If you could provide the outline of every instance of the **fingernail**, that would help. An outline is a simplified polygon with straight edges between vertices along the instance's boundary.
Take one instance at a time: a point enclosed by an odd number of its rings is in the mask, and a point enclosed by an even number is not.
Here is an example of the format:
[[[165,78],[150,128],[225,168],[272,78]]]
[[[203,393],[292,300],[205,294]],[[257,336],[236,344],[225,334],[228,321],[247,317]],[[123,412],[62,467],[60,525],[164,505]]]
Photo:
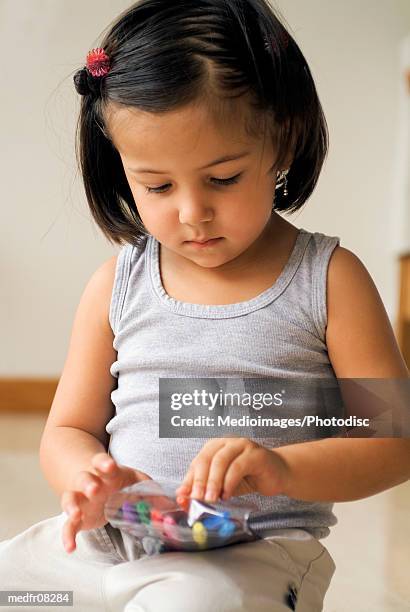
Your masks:
[[[206,499],[209,501],[214,501],[215,497],[216,497],[216,493],[214,489],[212,489],[208,488],[206,491],[205,498]]]

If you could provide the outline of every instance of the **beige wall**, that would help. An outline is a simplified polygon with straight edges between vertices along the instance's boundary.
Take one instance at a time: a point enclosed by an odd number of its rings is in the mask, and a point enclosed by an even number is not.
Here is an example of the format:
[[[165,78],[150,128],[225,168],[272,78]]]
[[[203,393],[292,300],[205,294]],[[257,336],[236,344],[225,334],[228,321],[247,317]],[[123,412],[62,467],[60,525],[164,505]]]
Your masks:
[[[27,0],[16,3],[10,0],[0,2],[0,52],[2,59],[1,118],[1,158],[2,194],[0,234],[1,279],[0,292],[1,341],[0,376],[58,376],[63,366],[75,309],[87,280],[98,265],[118,250],[107,243],[90,219],[75,164],[74,151],[74,130],[78,99],[72,84],[72,73],[83,64],[87,51],[99,42],[99,34],[117,14],[131,3],[124,0]],[[331,150],[317,189],[304,210],[290,218],[295,225],[341,237],[341,244],[357,253],[372,274],[392,319],[395,313],[397,288],[395,255],[399,239],[390,228],[392,215],[391,186],[398,125],[398,93],[400,78],[397,44],[410,29],[410,4],[404,0],[280,0],[278,4],[311,66],[330,127]]]
[[[397,189],[397,175],[394,164],[397,153],[398,133],[402,129],[399,123],[399,95],[404,83],[399,64],[400,42],[410,31],[410,3],[406,0],[349,0],[342,2],[335,0],[278,0],[277,4],[280,8],[301,47],[312,70],[329,125],[330,137],[330,152],[316,190],[303,212],[292,217],[296,225],[302,225],[311,231],[317,231],[340,236],[342,245],[354,251],[366,265],[380,292],[391,320],[395,320],[398,292],[398,271],[396,261],[397,252],[410,247],[410,227],[404,232],[395,224],[399,215],[392,195]]]

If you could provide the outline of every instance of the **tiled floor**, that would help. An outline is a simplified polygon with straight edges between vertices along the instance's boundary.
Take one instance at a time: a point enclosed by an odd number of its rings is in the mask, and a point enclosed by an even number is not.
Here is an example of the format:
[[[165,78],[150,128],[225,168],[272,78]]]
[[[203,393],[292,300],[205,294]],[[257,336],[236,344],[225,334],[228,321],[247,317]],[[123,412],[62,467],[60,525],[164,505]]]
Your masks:
[[[410,481],[399,486],[372,497],[354,502],[335,504],[334,511],[340,522],[333,529],[331,535],[322,542],[334,558],[337,568],[331,585],[325,599],[324,612],[410,612]],[[59,501],[46,482],[40,471],[37,452],[41,434],[45,421],[38,417],[23,416],[7,417],[3,415],[0,420],[0,541],[21,531],[32,524],[61,511]]]

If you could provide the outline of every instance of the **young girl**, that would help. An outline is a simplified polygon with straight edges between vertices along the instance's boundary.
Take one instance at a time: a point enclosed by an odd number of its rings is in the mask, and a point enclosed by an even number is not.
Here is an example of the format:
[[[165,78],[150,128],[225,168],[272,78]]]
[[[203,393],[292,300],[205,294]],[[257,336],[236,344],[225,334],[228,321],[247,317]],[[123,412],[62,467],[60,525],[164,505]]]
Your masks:
[[[410,473],[409,440],[320,437],[314,428],[278,437],[167,438],[158,436],[158,385],[161,378],[330,378],[407,378],[408,373],[377,290],[361,261],[334,237],[297,228],[277,213],[298,211],[314,190],[327,152],[327,127],[311,73],[299,48],[265,0],[141,0],[123,13],[74,77],[82,101],[79,125],[79,157],[86,194],[93,216],[107,238],[123,248],[95,272],[86,287],[76,313],[68,355],[42,439],[39,457],[46,477],[61,499],[62,513],[33,526],[0,545],[1,589],[73,591],[74,610],[82,612],[109,610],[171,612],[320,610],[336,565],[321,541],[336,522],[332,503],[364,498],[406,481]],[[197,553],[171,552],[148,558],[132,537],[106,523],[103,506],[111,492],[148,478],[179,480],[181,493],[209,501],[231,498],[256,503],[260,540]]]

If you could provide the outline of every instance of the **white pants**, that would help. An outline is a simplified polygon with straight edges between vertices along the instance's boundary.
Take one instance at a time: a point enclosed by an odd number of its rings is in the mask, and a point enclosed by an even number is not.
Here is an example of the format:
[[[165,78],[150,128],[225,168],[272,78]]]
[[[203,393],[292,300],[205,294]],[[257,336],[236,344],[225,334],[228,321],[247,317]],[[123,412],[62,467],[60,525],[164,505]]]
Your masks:
[[[287,612],[318,612],[322,610],[324,597],[335,569],[334,561],[324,546],[304,529],[278,530],[269,538],[201,552],[170,552],[148,557],[132,537],[108,524],[102,528],[81,532],[76,536],[77,548],[71,555],[65,551],[62,542],[62,527],[66,519],[66,514],[62,513],[34,525],[16,536],[0,543],[0,590],[38,591],[73,590],[74,605],[68,609],[77,612]],[[9,610],[37,610],[44,612],[57,611],[55,606],[17,606]],[[0,607],[0,612],[9,608]]]

